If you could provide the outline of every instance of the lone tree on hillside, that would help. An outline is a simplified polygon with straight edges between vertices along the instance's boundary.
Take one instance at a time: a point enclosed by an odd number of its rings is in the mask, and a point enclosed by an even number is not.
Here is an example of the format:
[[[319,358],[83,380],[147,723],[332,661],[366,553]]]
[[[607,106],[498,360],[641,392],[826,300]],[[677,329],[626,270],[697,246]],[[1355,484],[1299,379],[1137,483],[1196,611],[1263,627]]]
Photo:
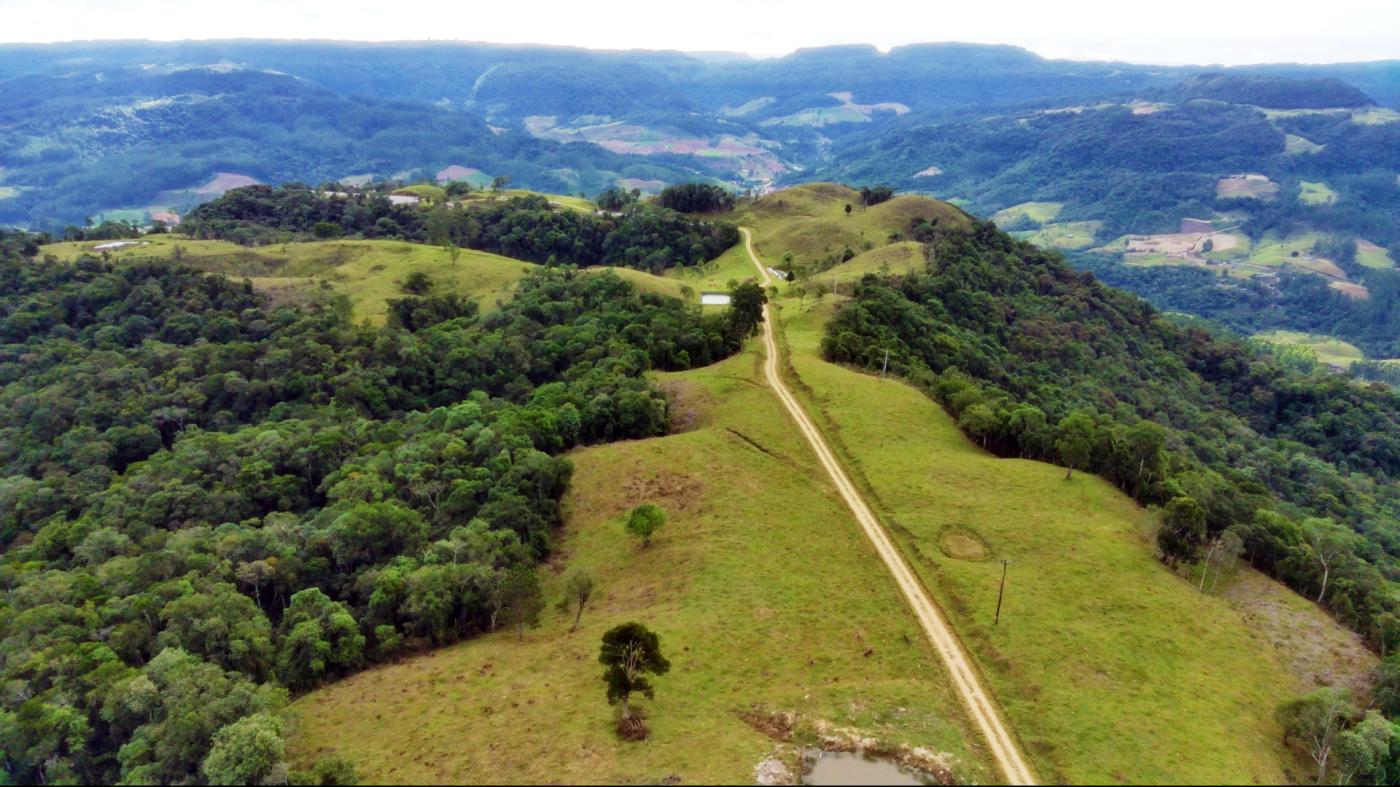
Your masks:
[[[768,299],[763,288],[755,282],[749,281],[730,288],[730,309],[726,316],[730,324],[732,335],[745,338],[756,333],[763,318],[763,308]]]
[[[665,523],[666,519],[664,511],[657,505],[650,503],[644,503],[635,507],[629,516],[626,525],[627,532],[641,539],[643,548],[649,546],[653,536]]]
[[[570,631],[576,631],[581,620],[581,615],[595,588],[595,582],[592,576],[586,569],[576,568],[566,578],[564,588],[564,595],[559,604],[560,611],[566,611],[571,607],[576,606],[576,616]]]
[[[1168,564],[1194,560],[1207,533],[1205,509],[1194,498],[1179,496],[1169,501],[1163,509],[1162,518],[1162,527],[1158,534],[1158,545]]]
[[[1095,427],[1093,420],[1088,414],[1081,412],[1073,412],[1060,421],[1056,428],[1055,449],[1062,463],[1067,466],[1066,480],[1071,480],[1074,469],[1086,465],[1092,457]]]
[[[1279,708],[1278,715],[1284,729],[1284,740],[1303,750],[1317,766],[1317,784],[1325,783],[1332,761],[1335,745],[1349,721],[1359,714],[1346,689],[1326,687],[1305,696],[1286,703]]]
[[[505,577],[501,590],[503,612],[505,613],[507,622],[517,628],[518,641],[523,641],[523,633],[526,626],[534,627],[538,625],[540,613],[544,606],[543,596],[535,571],[528,567],[520,566],[511,570]]]
[[[628,739],[639,740],[646,737],[647,731],[640,718],[634,716],[630,703],[630,694],[641,693],[649,699],[654,697],[654,689],[646,675],[665,675],[671,666],[661,653],[658,636],[640,623],[630,622],[613,628],[603,635],[599,660],[606,668],[602,678],[607,686],[608,703],[620,706],[621,716],[618,727],[618,732]]]

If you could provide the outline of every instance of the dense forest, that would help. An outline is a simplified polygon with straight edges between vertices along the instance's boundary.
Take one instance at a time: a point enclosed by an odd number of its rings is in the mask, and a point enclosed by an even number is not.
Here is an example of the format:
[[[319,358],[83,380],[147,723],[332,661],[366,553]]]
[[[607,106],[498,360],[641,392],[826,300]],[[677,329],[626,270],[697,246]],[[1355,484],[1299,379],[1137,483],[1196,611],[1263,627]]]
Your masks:
[[[165,264],[110,265],[89,257],[68,267],[33,262],[28,236],[5,233],[0,247],[0,640],[0,783],[342,782],[354,776],[342,760],[323,760],[311,772],[286,773],[278,712],[295,692],[397,654],[523,621],[539,591],[531,566],[547,554],[572,468],[559,453],[577,444],[661,434],[668,427],[668,403],[641,373],[706,364],[729,354],[754,330],[752,309],[705,317],[692,305],[639,293],[614,275],[580,275],[570,266],[542,269],[521,281],[514,299],[487,317],[456,296],[393,301],[386,327],[358,325],[339,296],[295,309],[272,305],[251,286]]]
[[[1167,321],[1142,299],[1103,286],[1068,267],[1058,255],[1012,239],[988,223],[979,223],[971,236],[940,233],[932,243],[928,271],[897,279],[866,277],[830,324],[822,346],[827,359],[877,368],[889,349],[891,367],[932,392],[980,444],[1000,454],[1047,459],[1100,474],[1142,503],[1167,506],[1186,499],[1203,511],[1198,527],[1161,544],[1170,562],[1194,563],[1227,531],[1240,537],[1252,562],[1307,595],[1322,599],[1337,616],[1387,653],[1400,644],[1400,605],[1395,601],[1394,580],[1400,576],[1400,395],[1386,386],[1365,386],[1331,373],[1301,374],[1235,340]]]
[[[293,184],[280,187],[254,186],[232,190],[219,199],[199,207],[182,226],[182,231],[201,239],[223,239],[250,245],[290,240],[333,237],[390,238],[483,250],[537,263],[623,266],[659,273],[668,267],[708,262],[739,241],[738,230],[730,224],[688,217],[668,208],[635,201],[622,205],[618,215],[603,215],[571,210],[555,210],[544,196],[528,195],[490,203],[466,203],[465,207],[442,205],[427,211],[416,205],[394,205],[381,190],[330,191]]]

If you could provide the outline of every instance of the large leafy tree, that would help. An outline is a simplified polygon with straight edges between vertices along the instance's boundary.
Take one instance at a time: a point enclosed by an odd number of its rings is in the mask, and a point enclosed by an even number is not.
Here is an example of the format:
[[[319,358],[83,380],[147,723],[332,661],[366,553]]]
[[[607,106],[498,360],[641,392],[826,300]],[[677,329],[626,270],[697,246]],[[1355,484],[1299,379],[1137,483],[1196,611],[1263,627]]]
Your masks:
[[[636,692],[650,698],[654,697],[654,688],[647,675],[665,675],[670,669],[670,662],[662,656],[658,636],[640,623],[629,622],[610,629],[603,635],[599,661],[606,668],[603,675],[608,701],[619,706],[624,720],[631,718],[630,696]]]

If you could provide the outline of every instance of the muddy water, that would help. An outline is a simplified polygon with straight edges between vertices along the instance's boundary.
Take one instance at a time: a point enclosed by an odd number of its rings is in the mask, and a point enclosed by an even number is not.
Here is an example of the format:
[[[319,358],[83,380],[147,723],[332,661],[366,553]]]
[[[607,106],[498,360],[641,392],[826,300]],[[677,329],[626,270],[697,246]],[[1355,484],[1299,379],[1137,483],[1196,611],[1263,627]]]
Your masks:
[[[839,752],[819,752],[801,783],[808,785],[922,785],[932,783],[921,778],[917,772],[887,760],[867,759],[859,754]]]

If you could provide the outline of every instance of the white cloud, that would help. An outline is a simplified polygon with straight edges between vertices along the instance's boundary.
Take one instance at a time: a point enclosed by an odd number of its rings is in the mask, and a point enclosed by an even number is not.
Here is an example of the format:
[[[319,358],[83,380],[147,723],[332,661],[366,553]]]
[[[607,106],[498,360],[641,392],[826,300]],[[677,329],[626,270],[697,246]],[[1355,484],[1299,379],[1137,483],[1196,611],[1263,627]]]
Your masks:
[[[455,40],[572,45],[588,47],[742,51],[761,56],[783,54],[799,47],[868,42],[884,48],[907,43],[950,40],[1021,45],[1047,56],[1166,63],[1326,62],[1400,58],[1400,4],[1390,0],[1329,0],[1322,14],[1316,1],[1259,3],[1224,0],[1181,0],[1153,5],[1149,15],[1141,3],[1099,0],[952,2],[945,0],[714,0],[690,4],[635,0],[602,3],[573,0],[415,0],[407,4],[379,0],[245,0],[193,3],[183,0],[0,0],[0,40],[45,41],[127,38],[182,39],[235,38],[305,38],[371,40]]]

